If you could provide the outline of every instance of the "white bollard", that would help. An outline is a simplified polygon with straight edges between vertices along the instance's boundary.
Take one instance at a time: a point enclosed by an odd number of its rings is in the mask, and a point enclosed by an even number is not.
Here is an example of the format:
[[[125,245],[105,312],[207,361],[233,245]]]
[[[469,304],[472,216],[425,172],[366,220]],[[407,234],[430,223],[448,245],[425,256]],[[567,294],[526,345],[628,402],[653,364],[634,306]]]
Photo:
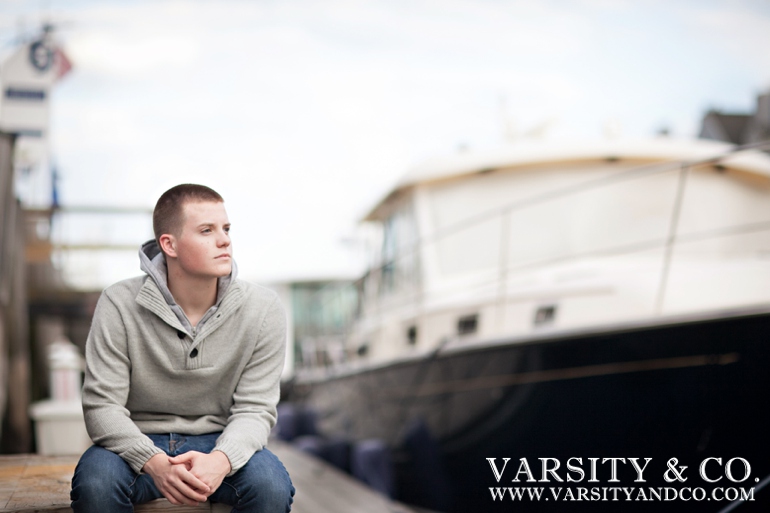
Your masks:
[[[79,455],[91,445],[85,426],[81,401],[81,373],[84,367],[84,361],[76,346],[67,340],[59,340],[49,345],[50,391],[51,399],[38,402],[30,405],[30,414],[35,422],[35,430],[38,453],[44,455]]]
[[[76,346],[65,339],[54,342],[48,347],[48,356],[50,372],[50,378],[49,389],[51,398],[56,401],[80,401],[81,385],[81,374],[84,368],[83,360]]]

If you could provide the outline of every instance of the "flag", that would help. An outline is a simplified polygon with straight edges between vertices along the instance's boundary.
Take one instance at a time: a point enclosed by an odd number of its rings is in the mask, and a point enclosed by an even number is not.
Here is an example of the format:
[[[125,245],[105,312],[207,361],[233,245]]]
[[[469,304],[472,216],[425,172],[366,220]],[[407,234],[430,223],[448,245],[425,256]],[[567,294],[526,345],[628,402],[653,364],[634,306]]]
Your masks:
[[[55,53],[55,64],[56,80],[60,80],[63,76],[70,72],[72,68],[72,63],[66,56],[60,48],[56,48]]]

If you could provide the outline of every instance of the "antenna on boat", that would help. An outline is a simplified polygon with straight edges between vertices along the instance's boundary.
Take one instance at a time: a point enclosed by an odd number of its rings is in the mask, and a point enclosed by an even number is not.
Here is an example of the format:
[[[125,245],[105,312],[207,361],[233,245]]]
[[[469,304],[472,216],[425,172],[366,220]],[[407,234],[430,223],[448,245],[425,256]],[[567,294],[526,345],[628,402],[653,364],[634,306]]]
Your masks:
[[[526,130],[517,130],[514,116],[510,113],[507,103],[507,95],[504,93],[500,93],[498,104],[500,115],[503,139],[505,143],[514,143],[522,139],[542,139],[556,122],[555,117],[547,118]]]
[[[507,95],[504,93],[500,93],[498,104],[502,126],[501,124],[503,138],[506,143],[511,143],[516,141],[518,135],[516,129],[514,120],[508,109]]]
[[[612,140],[620,138],[622,134],[622,126],[620,122],[615,118],[609,118],[604,121],[602,128],[602,132],[605,138]]]

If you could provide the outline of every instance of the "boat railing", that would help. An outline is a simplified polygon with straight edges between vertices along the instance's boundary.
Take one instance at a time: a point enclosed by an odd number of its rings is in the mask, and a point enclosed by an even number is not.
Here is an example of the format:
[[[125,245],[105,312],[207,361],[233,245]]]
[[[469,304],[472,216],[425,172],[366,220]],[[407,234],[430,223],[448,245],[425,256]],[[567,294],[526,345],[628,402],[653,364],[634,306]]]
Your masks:
[[[662,250],[662,260],[659,264],[653,312],[659,315],[665,304],[674,250],[679,245],[708,241],[743,234],[770,232],[770,219],[682,233],[679,226],[690,173],[695,169],[710,166],[720,173],[732,157],[761,150],[770,152],[770,140],[757,143],[732,147],[720,153],[693,161],[671,160],[636,165],[613,173],[555,189],[497,206],[455,222],[430,233],[399,244],[387,257],[371,266],[366,274],[353,282],[357,295],[344,314],[345,326],[330,338],[328,333],[318,333],[310,345],[318,352],[320,342],[334,339],[335,357],[316,361],[309,366],[326,366],[337,365],[351,355],[365,356],[367,351],[365,343],[350,347],[347,341],[356,328],[364,331],[381,320],[398,312],[403,316],[413,312],[415,316],[423,311],[431,293],[434,299],[472,290],[481,291],[498,302],[501,311],[511,295],[516,293],[510,283],[516,275],[572,262],[639,254],[652,250]],[[511,223],[518,212],[562,199],[647,177],[669,173],[677,177],[666,230],[651,237],[550,255],[540,258],[521,258],[515,261],[510,253]],[[485,223],[496,224],[499,234],[494,245],[497,249],[496,262],[465,280],[457,280],[445,288],[432,288],[435,284],[428,283],[419,267],[427,247],[435,247],[463,232],[478,227]],[[340,302],[327,290],[318,291],[328,295],[320,307]]]

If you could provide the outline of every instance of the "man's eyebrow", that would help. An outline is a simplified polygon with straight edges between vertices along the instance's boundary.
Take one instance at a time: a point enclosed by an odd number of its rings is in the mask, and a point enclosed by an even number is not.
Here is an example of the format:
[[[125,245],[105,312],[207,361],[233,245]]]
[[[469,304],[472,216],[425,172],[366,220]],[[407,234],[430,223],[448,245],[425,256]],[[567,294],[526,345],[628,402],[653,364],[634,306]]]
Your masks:
[[[198,228],[216,226],[217,224],[216,222],[210,221],[204,221],[198,225]],[[228,227],[232,225],[229,221],[228,223],[224,223],[223,226],[227,226]]]

